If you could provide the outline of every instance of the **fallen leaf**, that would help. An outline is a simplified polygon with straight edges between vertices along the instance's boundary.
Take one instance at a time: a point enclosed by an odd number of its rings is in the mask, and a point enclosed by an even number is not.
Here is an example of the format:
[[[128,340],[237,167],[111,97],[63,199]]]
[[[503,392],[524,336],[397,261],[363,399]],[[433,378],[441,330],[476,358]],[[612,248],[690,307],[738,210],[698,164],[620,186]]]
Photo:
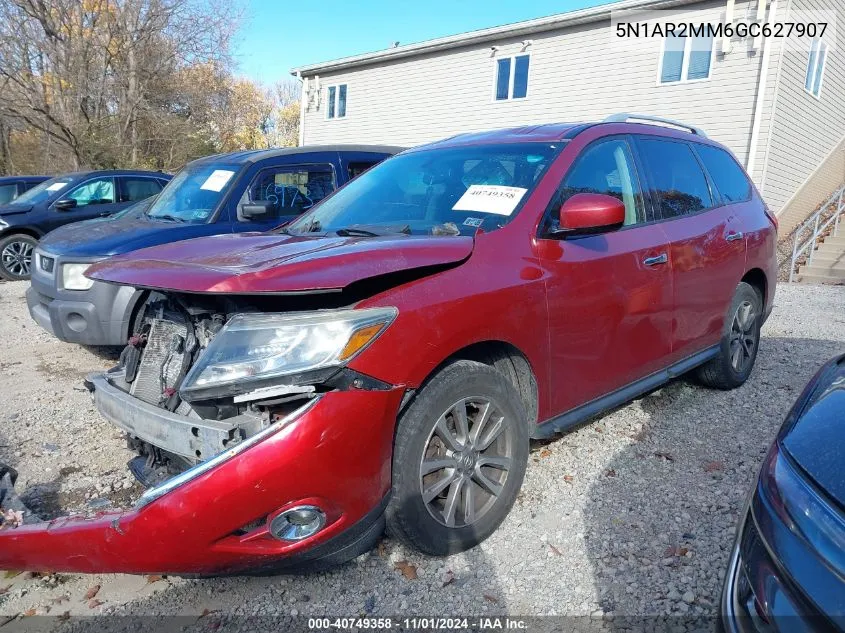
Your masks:
[[[147,578],[147,584],[150,584],[164,580],[164,576],[158,575],[149,575],[145,578]]]
[[[608,469],[605,474],[608,477],[616,477],[617,475],[616,471],[613,469]]]
[[[498,599],[488,594],[484,594],[483,596],[485,600],[495,604],[498,603]]]
[[[443,577],[443,581],[442,586],[444,587],[450,584],[454,581],[454,574],[451,570],[447,570]]]
[[[382,540],[381,540],[378,545],[377,551],[379,556],[384,559],[387,555],[386,546],[386,541]]]
[[[594,428],[595,432],[599,433],[603,433],[606,431],[601,427],[597,426],[595,427]]]
[[[89,600],[93,599],[98,593],[101,587],[100,585],[96,585],[88,589],[85,595],[84,599]]]
[[[198,619],[200,619],[208,616],[213,613],[217,613],[219,611],[217,610],[211,610],[207,608],[204,608],[201,614]]]
[[[92,609],[102,605],[104,603],[103,602],[97,599],[92,599],[88,601],[88,605],[87,605],[89,609]]]
[[[540,458],[545,458],[551,456],[552,452],[548,449],[544,448],[542,448],[539,454]]]
[[[664,452],[656,452],[653,454],[657,457],[660,457],[670,462],[674,462],[675,460],[673,456],[668,453]]]
[[[665,549],[663,554],[665,559],[666,558],[676,556],[677,554],[676,548],[674,546],[670,546]]]
[[[564,475],[563,480],[568,483],[572,483],[574,481],[574,477],[571,475]]]
[[[61,621],[65,621],[69,619],[70,617],[70,611],[66,611],[61,614],[62,615],[57,616],[57,619]]]
[[[725,466],[723,462],[717,461],[706,463],[704,468],[705,472],[709,473],[723,470]]]
[[[549,546],[553,554],[557,555],[558,556],[562,556],[562,552],[557,548],[553,545],[550,544]]]
[[[36,609],[32,608],[31,608],[27,610],[22,614],[26,617],[30,617],[35,615],[36,613]]]
[[[413,580],[417,579],[417,568],[413,565],[405,561],[400,561],[395,563],[394,568],[400,571],[405,578],[409,580]]]

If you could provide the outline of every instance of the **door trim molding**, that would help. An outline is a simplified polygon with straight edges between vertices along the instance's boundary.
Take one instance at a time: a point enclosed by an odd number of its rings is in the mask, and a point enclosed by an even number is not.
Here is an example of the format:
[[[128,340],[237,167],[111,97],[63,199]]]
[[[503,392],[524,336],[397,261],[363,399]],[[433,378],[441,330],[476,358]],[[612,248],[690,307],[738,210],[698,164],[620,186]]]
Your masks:
[[[552,418],[536,426],[531,432],[531,439],[545,439],[588,421],[607,411],[626,403],[648,392],[714,358],[719,352],[720,345],[716,344],[643,378]]]

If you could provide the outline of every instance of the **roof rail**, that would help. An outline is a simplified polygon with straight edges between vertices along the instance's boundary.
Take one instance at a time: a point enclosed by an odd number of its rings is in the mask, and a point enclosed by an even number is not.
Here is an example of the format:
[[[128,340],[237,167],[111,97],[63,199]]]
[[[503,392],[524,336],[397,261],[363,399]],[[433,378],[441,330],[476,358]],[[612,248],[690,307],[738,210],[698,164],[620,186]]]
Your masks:
[[[643,115],[631,113],[618,113],[605,118],[603,122],[617,122],[638,123],[682,130],[707,138],[707,134],[701,128],[681,122],[665,118],[649,115]]]

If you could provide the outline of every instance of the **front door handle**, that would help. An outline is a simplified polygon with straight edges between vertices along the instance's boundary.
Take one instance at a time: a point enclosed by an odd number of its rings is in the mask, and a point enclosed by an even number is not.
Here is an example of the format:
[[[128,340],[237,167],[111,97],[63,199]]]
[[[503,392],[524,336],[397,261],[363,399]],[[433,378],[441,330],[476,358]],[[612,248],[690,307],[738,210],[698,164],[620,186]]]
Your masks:
[[[731,241],[739,240],[743,238],[743,233],[741,232],[734,232],[730,233],[725,236],[725,240],[730,242]]]
[[[657,256],[645,258],[642,263],[647,266],[652,266],[660,264],[664,264],[668,262],[668,257],[666,253],[663,253]]]

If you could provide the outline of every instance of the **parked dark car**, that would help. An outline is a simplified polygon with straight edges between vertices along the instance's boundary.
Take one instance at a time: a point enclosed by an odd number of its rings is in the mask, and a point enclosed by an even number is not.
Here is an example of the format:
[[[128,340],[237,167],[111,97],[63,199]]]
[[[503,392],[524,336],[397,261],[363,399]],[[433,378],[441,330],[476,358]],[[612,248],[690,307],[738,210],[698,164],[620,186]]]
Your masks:
[[[42,240],[35,252],[36,261],[27,298],[30,314],[37,323],[61,340],[84,344],[125,345],[130,332],[130,321],[144,293],[131,287],[98,282],[83,276],[89,266],[108,257],[155,245],[217,234],[267,230],[296,217],[362,172],[402,149],[394,147],[357,145],[335,145],[238,152],[207,157],[187,164],[149,207],[108,218],[99,218],[57,229]]]
[[[33,251],[39,240],[48,233],[61,226],[83,220],[111,215],[138,201],[158,193],[170,179],[170,175],[159,172],[128,170],[106,170],[71,173],[46,180],[34,186],[11,202],[0,207],[0,277],[9,280],[24,280],[30,277]]]
[[[777,274],[775,221],[746,174],[729,151],[690,126],[627,116],[607,123],[540,125],[459,136],[403,152],[379,164],[291,223],[271,232],[199,238],[135,251],[92,265],[86,277],[149,290],[117,367],[86,379],[100,413],[123,431],[136,455],[129,468],[148,488],[133,509],[0,530],[0,569],[47,569],[59,571],[208,574],[265,571],[294,566],[316,568],[350,559],[372,547],[386,527],[406,547],[441,556],[475,547],[497,529],[516,501],[528,463],[530,438],[548,438],[628,401],[683,373],[693,371],[704,384],[725,390],[744,384],[754,368],[761,325],[772,309]]]
[[[5,205],[13,201],[19,196],[36,185],[51,178],[50,176],[30,175],[23,175],[21,176],[14,176],[0,177],[0,206]]]
[[[722,596],[722,628],[728,633],[756,633],[845,631],[845,467],[845,354],[825,364],[807,386],[789,413],[766,458],[748,504],[741,517],[737,540],[732,553]]]

